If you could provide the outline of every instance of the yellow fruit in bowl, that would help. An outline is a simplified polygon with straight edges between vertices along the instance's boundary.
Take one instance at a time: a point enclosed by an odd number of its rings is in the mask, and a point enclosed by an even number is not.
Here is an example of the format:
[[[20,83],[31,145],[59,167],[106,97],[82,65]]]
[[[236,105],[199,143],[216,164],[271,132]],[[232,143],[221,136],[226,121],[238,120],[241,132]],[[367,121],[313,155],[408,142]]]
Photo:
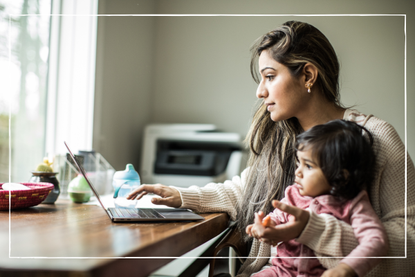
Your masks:
[[[53,172],[53,169],[48,165],[44,163],[42,163],[38,165],[36,169],[36,171],[41,172]]]
[[[49,166],[50,166],[54,163],[52,162],[54,161],[50,162],[48,157],[44,157],[43,160],[43,164],[45,164]]]

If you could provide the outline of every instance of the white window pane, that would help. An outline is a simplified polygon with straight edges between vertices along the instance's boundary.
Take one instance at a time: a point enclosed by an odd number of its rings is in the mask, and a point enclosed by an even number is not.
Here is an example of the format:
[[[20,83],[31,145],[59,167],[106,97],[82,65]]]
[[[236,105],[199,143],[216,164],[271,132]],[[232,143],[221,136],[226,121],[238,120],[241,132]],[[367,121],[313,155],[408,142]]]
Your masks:
[[[11,180],[17,182],[27,182],[31,175],[31,171],[35,170],[37,165],[45,155],[45,130],[46,114],[48,59],[50,14],[51,0],[45,0],[0,0],[0,41],[0,75],[4,77],[0,85],[0,137],[0,178],[1,182],[9,180],[9,138],[8,134],[9,124],[9,116],[11,116]]]

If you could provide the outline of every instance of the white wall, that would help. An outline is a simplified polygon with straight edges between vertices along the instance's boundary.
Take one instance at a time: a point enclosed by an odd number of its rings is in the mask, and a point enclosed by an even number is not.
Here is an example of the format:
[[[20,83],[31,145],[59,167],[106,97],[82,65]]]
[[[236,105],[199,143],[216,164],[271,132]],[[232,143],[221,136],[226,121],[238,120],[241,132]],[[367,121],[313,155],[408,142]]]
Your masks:
[[[153,49],[155,17],[132,17],[106,16],[98,18],[97,63],[94,121],[94,127],[93,148],[100,153],[118,170],[124,169],[127,163],[133,163],[138,170],[141,143],[142,129],[151,119],[151,111],[153,79]],[[99,1],[99,13],[119,14],[126,13],[154,13],[155,1],[148,1],[144,4],[138,4],[134,1]]]
[[[370,17],[366,16],[348,17],[244,16],[189,16],[129,17],[100,17],[98,29],[97,86],[97,102],[95,114],[94,148],[103,154],[117,170],[122,169],[126,163],[132,163],[138,168],[143,126],[149,122],[178,123],[213,123],[223,130],[245,135],[249,125],[255,101],[256,85],[250,76],[249,68],[250,56],[249,49],[255,39],[288,20],[299,20],[309,22],[318,28],[329,38],[337,52],[341,65],[341,94],[344,105],[354,105],[363,113],[371,113],[393,124],[403,139],[405,134],[404,115],[404,17]],[[414,76],[414,56],[410,50],[413,45],[415,2],[370,0],[364,1],[301,1],[247,1],[213,0],[209,1],[181,0],[169,1],[164,0],[154,1],[107,0],[100,2],[100,14],[276,14],[340,14],[407,13],[407,37],[408,41],[407,76]],[[415,104],[414,81],[408,78],[407,87],[408,146],[411,157],[415,156],[414,110]]]

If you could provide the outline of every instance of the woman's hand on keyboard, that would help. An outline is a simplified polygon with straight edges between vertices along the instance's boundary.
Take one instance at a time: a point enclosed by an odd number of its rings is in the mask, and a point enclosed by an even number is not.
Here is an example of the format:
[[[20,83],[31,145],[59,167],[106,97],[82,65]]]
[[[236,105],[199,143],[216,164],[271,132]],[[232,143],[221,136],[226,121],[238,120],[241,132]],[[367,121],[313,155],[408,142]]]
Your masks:
[[[162,184],[146,185],[142,184],[136,189],[128,195],[127,199],[133,199],[137,198],[137,200],[141,199],[145,194],[152,193],[157,195],[161,197],[155,197],[151,199],[151,203],[159,205],[164,205],[177,208],[181,206],[182,202],[181,197],[179,191],[174,188],[163,185]]]

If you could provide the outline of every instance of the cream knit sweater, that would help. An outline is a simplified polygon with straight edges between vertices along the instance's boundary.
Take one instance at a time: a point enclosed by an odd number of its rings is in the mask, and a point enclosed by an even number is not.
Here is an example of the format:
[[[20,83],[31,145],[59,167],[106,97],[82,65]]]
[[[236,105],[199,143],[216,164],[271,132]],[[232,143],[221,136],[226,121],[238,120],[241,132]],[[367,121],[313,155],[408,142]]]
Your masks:
[[[347,109],[344,115],[344,119],[363,125],[371,132],[374,138],[374,149],[377,159],[375,180],[370,191],[370,199],[374,209],[384,225],[388,235],[390,246],[388,256],[366,276],[386,277],[397,276],[415,276],[415,169],[411,159],[407,154],[407,172],[405,176],[405,147],[394,128],[390,124],[375,117],[362,114],[355,110]],[[328,268],[334,267],[338,262],[355,248],[357,243],[351,226],[329,215],[319,215],[311,212],[310,220],[297,241],[306,245],[313,249],[322,264]],[[241,201],[247,175],[247,168],[242,174],[220,184],[210,183],[203,187],[178,188],[182,198],[182,207],[189,208],[198,212],[227,212],[234,221],[237,217],[237,202]],[[239,271],[238,276],[249,276],[266,265],[270,257],[270,246],[254,239],[249,256]],[[326,257],[339,257],[338,259]]]

